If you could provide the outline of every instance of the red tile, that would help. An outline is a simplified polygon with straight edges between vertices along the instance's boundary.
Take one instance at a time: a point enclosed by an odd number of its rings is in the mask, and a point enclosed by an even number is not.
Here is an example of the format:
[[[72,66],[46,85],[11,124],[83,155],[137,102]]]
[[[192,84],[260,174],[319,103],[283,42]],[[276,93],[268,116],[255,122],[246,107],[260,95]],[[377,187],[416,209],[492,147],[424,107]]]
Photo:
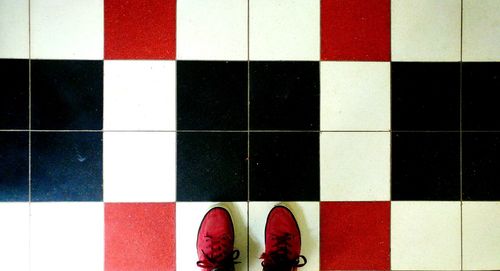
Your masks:
[[[321,238],[320,243],[320,256],[321,260],[320,264],[321,270],[390,270],[390,202],[322,202],[320,208],[320,234]]]
[[[321,5],[321,59],[323,60],[390,61],[390,0],[322,0]]]
[[[105,59],[175,59],[176,51],[176,0],[104,0],[105,32]]]
[[[166,271],[175,270],[175,203],[107,203],[105,206],[105,271]]]

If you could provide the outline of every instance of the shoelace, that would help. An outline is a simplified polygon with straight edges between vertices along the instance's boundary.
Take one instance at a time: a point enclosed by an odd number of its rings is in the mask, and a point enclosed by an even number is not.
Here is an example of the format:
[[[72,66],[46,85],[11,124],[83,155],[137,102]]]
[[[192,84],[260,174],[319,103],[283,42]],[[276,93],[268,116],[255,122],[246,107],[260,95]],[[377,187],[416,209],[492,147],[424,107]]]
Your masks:
[[[276,242],[273,247],[274,249],[273,251],[267,254],[264,252],[260,258],[264,260],[261,264],[265,270],[288,271],[294,267],[302,267],[307,263],[307,259],[302,255],[294,259],[288,259],[289,242],[292,237],[289,233],[281,236],[274,236]],[[300,263],[300,259],[302,259],[303,263]]]
[[[203,249],[202,252],[206,260],[202,261],[197,261],[197,266],[201,268],[213,270],[213,271],[218,270],[230,271],[234,270],[234,264],[240,263],[235,260],[239,257],[240,253],[239,250],[234,250],[231,254],[226,256],[225,258],[221,259],[220,258],[222,252],[225,247],[225,242],[227,238],[228,237],[224,236],[218,239],[212,238],[210,235],[205,237],[210,241],[211,255],[208,255]]]

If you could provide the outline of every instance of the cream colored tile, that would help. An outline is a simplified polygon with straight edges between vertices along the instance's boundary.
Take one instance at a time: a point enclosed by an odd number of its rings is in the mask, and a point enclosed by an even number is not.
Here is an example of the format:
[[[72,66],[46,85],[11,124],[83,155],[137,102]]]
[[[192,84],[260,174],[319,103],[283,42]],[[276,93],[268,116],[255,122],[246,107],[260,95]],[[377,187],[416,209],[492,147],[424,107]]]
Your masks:
[[[320,138],[320,159],[321,201],[385,201],[390,200],[390,132],[322,132]]]
[[[249,2],[250,23],[249,27],[250,49],[250,60],[314,60],[318,61],[320,57],[320,0],[290,0],[286,1],[266,0],[253,0]]]
[[[113,60],[111,61],[104,61],[104,106],[103,121],[105,130],[176,130],[176,61],[141,61],[137,60],[131,61]]]
[[[30,214],[28,202],[17,203],[9,202],[0,203],[0,253],[1,257],[0,264],[0,270],[19,271],[29,271],[29,219]]]
[[[103,0],[31,0],[30,4],[31,14],[31,58],[40,59],[103,59],[104,35],[104,7]]]
[[[45,203],[32,203],[31,206],[31,271],[44,271],[48,270],[59,271],[65,271],[69,270],[80,271],[84,271],[93,270],[98,271],[104,269],[104,204],[100,202],[49,202]]]
[[[461,31],[461,0],[420,0],[416,1],[412,0],[391,0],[391,41],[392,61],[460,61]]]
[[[247,25],[247,0],[186,0],[177,2],[177,58],[184,60],[248,60]]]
[[[321,130],[381,130],[386,131],[390,130],[390,62],[321,62],[320,69],[321,86],[320,123]]]
[[[500,270],[500,202],[463,202],[463,258],[464,270]]]
[[[428,202],[424,201],[416,202],[397,202],[393,201],[391,204],[391,270],[461,270],[461,239],[460,202]]]
[[[463,61],[500,61],[500,1],[496,0],[463,0]]]
[[[103,136],[103,183],[104,201],[109,202],[173,202],[176,198],[176,136],[175,132],[105,132]]]
[[[0,0],[0,58],[29,58],[29,0]]]

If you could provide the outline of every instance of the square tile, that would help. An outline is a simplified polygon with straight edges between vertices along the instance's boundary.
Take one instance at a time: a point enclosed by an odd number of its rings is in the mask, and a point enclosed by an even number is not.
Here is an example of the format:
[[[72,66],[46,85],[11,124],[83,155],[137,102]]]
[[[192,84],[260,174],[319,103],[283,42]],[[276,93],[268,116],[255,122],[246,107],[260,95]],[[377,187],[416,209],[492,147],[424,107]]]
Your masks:
[[[320,136],[320,154],[321,200],[326,201],[361,201],[390,200],[390,178],[391,138],[389,132],[370,132],[366,133],[348,132],[344,133],[340,132],[323,132]]]
[[[177,59],[194,60],[248,60],[248,4],[247,0],[218,0],[214,1],[194,0],[179,1],[177,8]]]
[[[467,0],[463,0],[463,61],[500,61],[500,47],[495,44],[500,44],[500,26],[499,22],[500,18],[500,13],[496,12],[500,9],[500,2],[496,0],[485,0],[481,1]]]
[[[319,60],[320,34],[320,0],[293,0],[285,2],[279,1],[253,0],[249,2],[249,40],[250,38],[249,59],[254,60]]]
[[[103,61],[49,60],[37,60],[31,62],[31,96],[32,128],[43,130],[100,130],[103,126]]]
[[[392,191],[391,200],[460,200],[460,135],[458,132],[454,133],[413,133],[404,132],[400,133],[392,133],[392,158],[391,189]]]
[[[97,270],[95,271],[103,270],[104,266],[104,208],[103,203],[31,203],[31,215],[30,270],[35,271],[43,271],[47,270],[60,271],[73,270],[78,271]]]
[[[0,129],[28,129],[29,125],[29,121],[28,117],[29,111],[29,61],[25,59],[0,59],[0,74],[2,74],[2,88],[0,102]]]
[[[321,70],[320,74],[321,80],[321,130],[381,130],[390,131],[391,113],[390,63],[386,62],[321,62]]]
[[[391,3],[391,33],[392,61],[460,61],[461,57],[461,0],[444,0],[440,1],[428,0],[413,1],[411,0],[393,0]]]
[[[319,133],[299,132],[262,133],[250,133],[250,200],[255,201],[319,201],[319,172],[320,168],[319,163]]]
[[[250,129],[255,130],[318,130],[320,109],[319,66],[319,62],[282,62],[250,62]]]
[[[0,132],[0,202],[5,201],[29,201],[29,136],[27,132]]]
[[[103,59],[104,32],[103,34],[104,7],[103,0],[76,0],[72,1],[58,0],[30,0],[30,27],[31,57],[35,59]]]
[[[225,208],[230,214],[232,219],[235,236],[234,249],[240,251],[240,256],[234,261],[241,262],[235,265],[235,271],[248,271],[248,228],[248,206],[247,202],[225,202],[217,204],[213,202],[176,202],[176,252],[177,270],[200,270],[196,264],[198,260],[197,250],[196,246],[199,227],[206,213],[212,208],[217,206]]]
[[[500,250],[500,227],[500,202],[463,202],[463,266],[464,270],[496,270],[500,269],[500,259],[497,254]]]
[[[114,0],[104,0],[104,55],[105,59],[175,59],[176,51],[176,0],[149,0],[145,1],[137,0],[126,1]]]
[[[461,219],[460,202],[391,202],[391,270],[461,270]]]
[[[175,203],[110,203],[105,205],[105,271],[134,271],[138,270],[149,271],[157,270],[174,271],[176,259],[175,238]]]
[[[368,61],[390,61],[390,32],[391,28],[390,17],[390,0],[353,0],[349,1],[339,0],[321,0],[321,60],[345,60]]]
[[[500,177],[498,170],[500,166],[500,133],[496,132],[465,132],[462,137],[462,164],[463,178],[462,182],[463,200],[471,200],[478,201],[483,200],[500,201],[500,184],[498,181]]]
[[[31,201],[102,201],[102,133],[88,133],[84,132],[74,133],[70,132],[58,133],[36,132],[32,134],[31,146],[32,150],[31,155]]]
[[[175,130],[176,126],[176,65],[174,61],[104,61],[104,130]]]
[[[390,270],[390,202],[321,202],[320,208],[321,260],[321,270]]]
[[[29,271],[29,248],[30,244],[29,237],[30,212],[28,202],[25,203],[0,203],[0,216],[2,220],[0,224],[0,245],[0,252],[2,256],[2,260],[0,262],[0,270],[19,271]]]
[[[109,202],[170,202],[175,201],[176,179],[176,135],[172,132],[108,132],[104,133],[103,150],[104,201]]]
[[[320,229],[319,222],[319,202],[249,202],[249,219],[250,223],[249,232],[249,262],[250,270],[261,270],[261,264],[262,260],[258,259],[265,250],[265,230],[268,213],[277,205],[281,205],[290,209],[296,219],[301,235],[301,249],[300,254],[307,258],[307,265],[297,269],[303,271],[308,271],[319,270],[319,234]]]
[[[196,61],[177,61],[177,129],[182,130],[247,130],[248,106],[248,62]]]
[[[452,63],[436,62],[432,63],[402,62],[394,62],[391,64],[392,104],[392,129],[400,131],[405,130],[416,131],[414,130],[433,131],[458,131],[460,128],[460,76],[461,72],[460,63],[456,62]]]
[[[233,132],[187,132],[183,133],[177,133],[177,201],[242,201],[247,200],[247,189],[248,185],[247,176],[247,133]]]
[[[0,44],[0,58],[29,58],[29,0],[2,0],[0,3],[0,40],[2,41]]]
[[[496,62],[484,63],[477,62],[473,63],[463,63],[462,84],[462,98],[463,102],[462,109],[463,130],[500,130],[500,119],[496,116],[500,115],[500,109],[497,102],[500,98],[500,68],[500,63]]]

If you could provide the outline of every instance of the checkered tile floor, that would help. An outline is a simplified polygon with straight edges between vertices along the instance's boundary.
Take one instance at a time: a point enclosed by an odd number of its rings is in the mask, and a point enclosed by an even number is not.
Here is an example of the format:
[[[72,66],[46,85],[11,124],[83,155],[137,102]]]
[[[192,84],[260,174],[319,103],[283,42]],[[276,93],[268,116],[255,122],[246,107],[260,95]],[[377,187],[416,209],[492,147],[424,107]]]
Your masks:
[[[236,230],[236,248],[242,251],[237,271],[260,270],[259,256],[263,249],[265,218],[275,203],[285,202],[295,214],[302,232],[302,252],[309,261],[301,270],[500,270],[500,257],[500,35],[500,0],[28,0],[0,0],[0,270],[17,271],[111,271],[196,270],[196,233],[203,214],[216,202],[222,202],[231,211]]]

